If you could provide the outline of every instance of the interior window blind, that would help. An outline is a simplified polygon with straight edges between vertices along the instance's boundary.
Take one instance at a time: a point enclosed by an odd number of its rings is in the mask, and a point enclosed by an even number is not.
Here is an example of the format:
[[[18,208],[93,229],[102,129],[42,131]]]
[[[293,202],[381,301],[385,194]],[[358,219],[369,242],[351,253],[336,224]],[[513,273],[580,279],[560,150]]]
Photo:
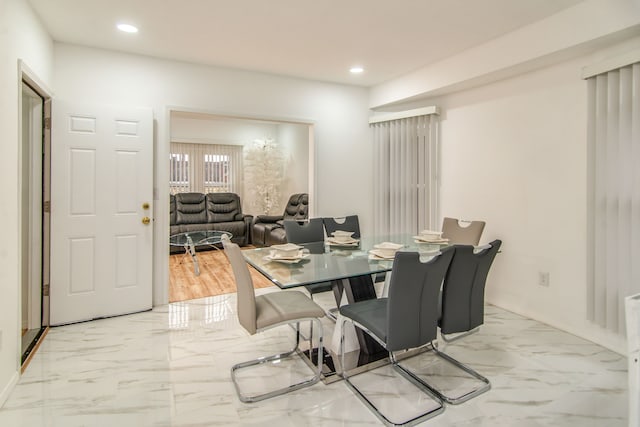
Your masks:
[[[415,233],[422,229],[437,227],[439,197],[438,193],[439,155],[438,114],[424,114],[422,115],[381,120],[370,123],[374,148],[374,231],[378,235]]]
[[[588,260],[587,317],[602,327],[621,333],[625,333],[624,297],[640,291],[640,180],[640,62],[588,77],[588,187],[589,191],[588,226]]]

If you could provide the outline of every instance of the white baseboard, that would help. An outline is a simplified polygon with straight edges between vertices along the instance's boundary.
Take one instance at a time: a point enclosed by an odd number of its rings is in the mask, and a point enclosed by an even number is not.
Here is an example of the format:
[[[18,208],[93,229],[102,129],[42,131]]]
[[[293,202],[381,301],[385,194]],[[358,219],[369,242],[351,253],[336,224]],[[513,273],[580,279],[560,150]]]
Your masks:
[[[0,394],[0,408],[2,408],[7,399],[17,383],[19,379],[19,372],[15,371],[12,376],[10,380],[2,390]]]
[[[574,325],[570,325],[544,316],[523,306],[518,306],[509,301],[503,301],[498,298],[492,298],[486,297],[485,301],[488,303],[514,313],[548,325],[555,328],[589,341],[608,349],[623,356],[627,356],[626,345],[626,339],[623,337],[615,337],[613,333],[594,325],[585,326],[585,328],[580,328]]]

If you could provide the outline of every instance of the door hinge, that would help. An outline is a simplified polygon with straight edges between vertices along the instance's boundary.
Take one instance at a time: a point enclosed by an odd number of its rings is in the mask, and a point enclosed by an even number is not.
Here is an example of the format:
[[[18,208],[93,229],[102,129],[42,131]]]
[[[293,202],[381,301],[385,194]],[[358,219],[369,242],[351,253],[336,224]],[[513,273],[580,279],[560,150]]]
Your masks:
[[[44,120],[44,125],[45,129],[50,130],[51,130],[51,118],[49,117],[45,117]]]
[[[43,211],[46,213],[50,213],[51,209],[51,202],[49,201],[44,201],[43,206]]]
[[[42,290],[43,296],[49,296],[50,294],[50,285],[48,284],[44,284]]]

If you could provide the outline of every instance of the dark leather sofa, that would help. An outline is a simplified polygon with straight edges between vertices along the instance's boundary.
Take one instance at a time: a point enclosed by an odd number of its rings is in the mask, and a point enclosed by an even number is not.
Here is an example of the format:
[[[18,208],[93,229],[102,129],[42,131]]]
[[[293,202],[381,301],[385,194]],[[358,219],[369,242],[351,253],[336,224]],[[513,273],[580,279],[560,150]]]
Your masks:
[[[236,193],[210,193],[206,194],[200,193],[180,193],[175,195],[170,195],[170,235],[191,231],[212,230],[227,231],[232,234],[232,241],[242,246],[250,244],[252,216],[242,214],[240,198]],[[171,246],[172,253],[185,251],[182,247]]]
[[[302,220],[308,218],[308,193],[300,193],[298,194],[293,194],[289,199],[285,208],[283,215],[278,216],[258,215],[255,219],[252,228],[252,243],[257,246],[270,246],[276,244],[287,243],[283,223],[284,219]]]

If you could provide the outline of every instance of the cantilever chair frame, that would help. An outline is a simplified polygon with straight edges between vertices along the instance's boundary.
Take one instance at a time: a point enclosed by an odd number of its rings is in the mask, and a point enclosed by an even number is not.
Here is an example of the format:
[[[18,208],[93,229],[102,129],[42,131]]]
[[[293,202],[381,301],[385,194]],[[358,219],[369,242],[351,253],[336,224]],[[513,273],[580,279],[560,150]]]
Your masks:
[[[432,341],[430,345],[435,355],[457,367],[483,383],[483,385],[464,394],[457,396],[451,396],[444,393],[440,390],[429,384],[417,375],[404,367],[398,362],[397,367],[413,378],[413,379],[429,389],[443,401],[449,404],[455,405],[460,404],[491,389],[491,384],[489,380],[465,364],[455,359],[449,355],[437,349],[437,344]]]
[[[251,403],[256,402],[297,390],[315,384],[321,379],[323,358],[318,356],[317,365],[314,369],[314,377],[282,388],[258,395],[249,396],[242,393],[236,377],[238,370],[249,367],[263,364],[282,361],[296,354],[300,356],[303,360],[307,361],[306,357],[299,348],[300,338],[300,322],[310,321],[315,323],[318,331],[318,355],[323,354],[323,333],[322,324],[319,318],[313,317],[308,317],[279,323],[257,330],[256,333],[284,325],[291,325],[295,322],[296,340],[295,346],[290,350],[283,353],[262,357],[233,365],[231,369],[231,378],[240,400],[245,403]]]
[[[345,338],[344,331],[346,322],[351,322],[366,333],[382,346],[385,348],[386,344],[367,328],[358,322],[343,316],[341,327],[340,346],[340,360],[342,372],[340,374],[347,385],[374,414],[387,426],[412,426],[416,424],[421,423],[442,413],[445,409],[443,400],[438,393],[418,377],[400,365],[394,352],[389,351],[389,359],[391,367],[404,378],[413,384],[435,401],[439,405],[429,412],[417,416],[400,424],[395,423],[387,418],[350,380],[345,365],[344,342]],[[429,346],[434,347],[431,342],[422,348],[426,350]],[[412,351],[411,355],[416,354]]]
[[[434,392],[448,404],[460,404],[491,389],[490,381],[482,375],[468,366],[460,362],[442,351],[438,350],[437,345],[432,342],[434,354],[458,367],[481,382],[483,384],[466,393],[458,396],[453,396],[447,395],[416,376],[416,380],[421,381],[426,387],[431,387]],[[473,250],[474,257],[479,257],[488,256],[488,263],[485,270],[480,272],[480,276],[478,276],[478,271],[474,269],[473,276],[474,281],[483,275],[485,277],[480,279],[486,281],[486,276],[496,254],[500,247],[502,242],[498,239],[488,244],[473,249],[468,245],[457,247],[444,283],[443,292],[446,292],[447,282],[452,268],[455,268],[456,256],[460,256],[463,252]],[[462,331],[449,337],[440,330],[440,335],[445,342],[451,342],[478,331],[480,324],[467,331]],[[409,376],[414,374],[408,371]],[[484,303],[484,297],[481,302]],[[445,309],[443,303],[443,310]]]
[[[280,395],[315,384],[321,379],[323,362],[323,357],[317,357],[317,367],[310,363],[314,373],[313,377],[285,387],[255,395],[246,395],[242,393],[237,377],[238,371],[244,368],[268,363],[281,361],[295,355],[299,355],[303,361],[308,362],[306,357],[299,348],[300,338],[300,323],[309,321],[317,327],[318,355],[323,355],[323,329],[320,317],[302,316],[266,325],[262,327],[248,327],[241,323],[250,333],[254,334],[285,325],[295,325],[296,337],[295,346],[290,350],[283,353],[262,357],[233,365],[231,369],[231,378],[239,398],[241,402],[248,403],[256,402]],[[252,294],[252,298],[256,299],[251,278],[246,263],[242,257],[239,247],[227,239],[222,239],[223,246],[234,270],[234,275],[240,289],[239,279],[245,272],[247,283],[242,289],[251,288],[247,296]],[[301,296],[304,301],[309,301],[310,305],[321,309],[299,291],[292,291]],[[238,272],[236,268],[243,268],[242,273]],[[310,355],[312,344],[310,341]]]
[[[395,353],[402,350],[403,356],[408,357],[434,346],[433,340],[426,342],[422,336],[430,332],[421,329],[420,337],[403,338],[387,337],[387,342],[373,332],[359,321],[345,315],[341,323],[340,350],[341,376],[347,385],[372,412],[387,426],[404,426],[417,424],[433,417],[444,411],[443,399],[434,389],[408,370],[400,365]],[[344,336],[345,325],[348,320],[370,336],[388,351],[390,363],[393,369],[432,399],[437,404],[434,408],[402,423],[395,423],[382,413],[350,379],[345,367]],[[405,263],[410,266],[416,260],[422,265],[419,271],[423,274],[425,268],[429,269],[434,268],[434,274],[441,274],[443,279],[455,249],[451,247],[438,252],[432,260],[425,262],[419,261],[418,253],[397,253],[392,272],[399,268],[396,274],[392,274],[392,280],[406,280],[406,277],[401,276]],[[425,298],[439,289],[441,280],[436,276],[428,281],[428,288],[426,288],[423,280],[421,294]],[[437,337],[437,316],[433,314],[433,332],[427,336]],[[387,317],[389,313],[399,302],[386,305]],[[384,331],[385,335],[393,331],[398,331],[397,327]],[[386,322],[394,322],[388,316]],[[411,347],[399,349],[407,345]],[[391,286],[397,286],[394,281]],[[427,314],[425,321],[429,322]],[[413,260],[409,256],[416,256]],[[391,328],[391,323],[386,324]],[[434,304],[434,310],[438,309]],[[397,319],[397,315],[392,316]]]

